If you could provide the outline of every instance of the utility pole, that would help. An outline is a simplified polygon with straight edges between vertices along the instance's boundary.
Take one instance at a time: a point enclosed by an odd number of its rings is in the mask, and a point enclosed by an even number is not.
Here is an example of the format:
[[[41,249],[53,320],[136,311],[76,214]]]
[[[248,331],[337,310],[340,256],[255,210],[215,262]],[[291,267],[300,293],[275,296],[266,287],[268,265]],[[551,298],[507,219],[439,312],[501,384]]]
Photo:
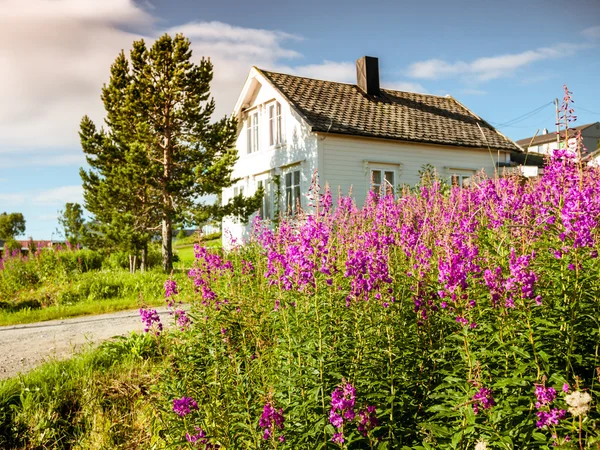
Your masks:
[[[557,149],[560,148],[560,132],[559,113],[559,103],[558,98],[555,98],[556,116],[556,129],[557,127],[556,133],[557,145]]]

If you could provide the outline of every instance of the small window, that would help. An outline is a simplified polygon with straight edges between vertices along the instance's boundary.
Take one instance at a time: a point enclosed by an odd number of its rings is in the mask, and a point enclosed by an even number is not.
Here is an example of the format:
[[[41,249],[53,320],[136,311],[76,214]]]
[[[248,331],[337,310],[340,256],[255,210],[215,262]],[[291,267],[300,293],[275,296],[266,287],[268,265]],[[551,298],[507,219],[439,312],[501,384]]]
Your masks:
[[[234,196],[243,195],[244,189],[244,187],[242,186],[237,186],[239,187],[234,187]]]
[[[294,215],[297,214],[301,206],[300,174],[300,170],[293,170],[295,171],[290,171],[285,174],[285,209],[286,213]]]
[[[269,145],[272,146],[278,145],[282,143],[282,120],[281,107],[280,103],[276,102],[277,103],[270,104],[268,108],[269,114]]]
[[[466,187],[470,186],[471,182],[472,182],[473,172],[465,171],[467,170],[455,173],[451,176],[451,182],[452,186]]]
[[[371,190],[378,196],[394,195],[395,191],[395,170],[375,169],[370,170],[371,176]]]
[[[258,112],[254,112],[248,115],[247,122],[247,154],[253,153],[258,151],[259,145],[259,133],[258,116]]]
[[[264,194],[262,200],[261,206],[258,212],[259,216],[262,220],[271,219],[271,199],[270,184],[268,180],[258,180],[258,186],[264,188]]]

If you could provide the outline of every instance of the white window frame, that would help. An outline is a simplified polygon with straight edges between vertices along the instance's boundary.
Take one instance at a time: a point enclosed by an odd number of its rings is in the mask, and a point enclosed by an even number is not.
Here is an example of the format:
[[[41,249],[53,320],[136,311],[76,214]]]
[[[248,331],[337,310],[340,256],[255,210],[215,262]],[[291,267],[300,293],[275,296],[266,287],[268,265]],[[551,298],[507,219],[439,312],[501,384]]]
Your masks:
[[[449,168],[450,174],[450,185],[453,186],[466,187],[470,186],[473,179],[477,171],[471,169]]]
[[[235,197],[241,194],[242,196],[244,192],[244,185],[240,184],[241,185],[234,186],[233,189],[233,196]]]
[[[283,125],[283,120],[281,104],[275,101],[267,104],[266,106],[267,110],[269,127],[269,147],[276,147],[282,145],[284,140]]]
[[[397,164],[369,164],[367,174],[368,178],[367,183],[367,187],[369,192],[376,189],[378,196],[382,197],[391,189],[395,197],[398,183],[398,177],[399,173]],[[388,187],[385,191],[381,189],[381,185]],[[392,174],[392,182],[389,181],[389,174]],[[375,182],[379,180],[379,183]],[[378,173],[379,178],[377,176]]]
[[[247,118],[246,122],[247,134],[247,154],[257,153],[259,149],[259,113],[258,108],[249,112]]]
[[[258,212],[259,217],[263,220],[271,220],[273,217],[273,207],[272,188],[272,184],[271,177],[267,174],[264,175],[256,176],[255,180],[257,189],[262,185],[264,190],[264,194],[261,205]]]
[[[284,213],[287,215],[296,215],[302,208],[302,171],[300,166],[293,166],[282,172],[283,184],[283,191]],[[288,186],[288,179],[292,182]]]

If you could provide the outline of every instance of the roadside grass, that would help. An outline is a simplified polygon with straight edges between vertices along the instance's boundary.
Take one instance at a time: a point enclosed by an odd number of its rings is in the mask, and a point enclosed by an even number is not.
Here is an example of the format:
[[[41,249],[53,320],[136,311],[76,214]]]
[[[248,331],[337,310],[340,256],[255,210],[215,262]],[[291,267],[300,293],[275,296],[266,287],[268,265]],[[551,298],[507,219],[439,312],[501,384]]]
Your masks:
[[[163,344],[160,338],[147,334],[141,335],[133,334],[128,337],[104,343],[96,349],[87,351],[65,361],[51,361],[25,375],[0,381],[0,449],[32,448],[61,448],[84,449],[120,448],[150,448],[154,410],[152,403],[157,395],[152,389],[156,385],[163,362]]]
[[[56,305],[41,309],[33,309],[29,307],[16,311],[9,311],[0,309],[0,326],[24,324],[52,320],[62,319],[80,316],[101,314],[137,308],[142,306],[138,297],[126,297],[124,298],[117,298],[101,301],[88,301],[71,305]],[[155,298],[143,303],[148,306],[160,306],[164,305],[164,299]]]
[[[56,281],[48,282],[38,289],[22,292],[17,299],[0,304],[0,326],[21,324],[79,316],[105,313],[137,308],[143,306],[158,306],[164,304],[164,282],[169,276],[158,270],[153,270],[142,273],[131,274],[124,270],[102,270],[74,275],[67,283]],[[176,270],[172,277],[179,283],[186,283],[187,277],[184,270]]]
[[[178,269],[188,269],[192,267],[195,259],[194,250],[194,243],[192,240],[192,243],[176,244],[174,248],[179,258],[179,262],[174,265]],[[222,244],[221,243],[221,237],[205,241],[203,241],[200,245],[211,248],[220,248]]]

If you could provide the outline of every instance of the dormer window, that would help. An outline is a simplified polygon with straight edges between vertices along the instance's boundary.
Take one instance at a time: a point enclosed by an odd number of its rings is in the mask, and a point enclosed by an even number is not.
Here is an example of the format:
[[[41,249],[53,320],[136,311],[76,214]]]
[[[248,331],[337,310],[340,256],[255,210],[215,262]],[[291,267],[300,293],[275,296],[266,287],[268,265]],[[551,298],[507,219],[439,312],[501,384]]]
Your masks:
[[[280,145],[282,142],[282,119],[281,106],[279,102],[276,102],[268,105],[269,129],[269,145],[272,146]]]
[[[254,111],[249,114],[247,118],[247,150],[248,154],[253,153],[258,151],[259,147],[259,130],[258,111]]]

